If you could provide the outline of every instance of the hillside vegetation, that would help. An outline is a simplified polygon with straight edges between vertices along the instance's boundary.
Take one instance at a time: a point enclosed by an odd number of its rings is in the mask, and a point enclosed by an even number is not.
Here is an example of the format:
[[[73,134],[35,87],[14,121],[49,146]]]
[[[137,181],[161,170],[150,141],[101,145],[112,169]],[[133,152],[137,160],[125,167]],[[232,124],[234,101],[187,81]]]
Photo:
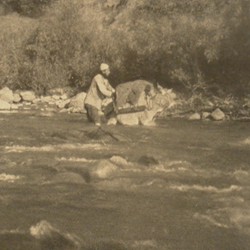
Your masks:
[[[106,62],[110,64],[112,69],[112,83],[116,85],[124,81],[141,78],[191,94],[197,93],[219,95],[232,94],[238,96],[244,96],[250,89],[250,2],[245,0],[94,0],[35,0],[31,1],[21,0],[2,0],[0,22],[0,86],[8,86],[12,88],[32,89],[41,93],[46,92],[50,87],[65,86],[71,86],[78,89],[86,89],[100,62]]]

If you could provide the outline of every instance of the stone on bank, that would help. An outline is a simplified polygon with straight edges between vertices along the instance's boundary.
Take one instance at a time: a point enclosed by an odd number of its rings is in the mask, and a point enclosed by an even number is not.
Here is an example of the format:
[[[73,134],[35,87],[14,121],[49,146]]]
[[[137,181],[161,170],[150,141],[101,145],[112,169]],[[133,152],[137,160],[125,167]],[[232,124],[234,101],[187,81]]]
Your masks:
[[[193,113],[195,114],[191,114],[188,119],[192,121],[199,120],[201,119],[201,115],[198,113]]]
[[[20,95],[23,101],[30,102],[31,102],[36,99],[35,93],[32,91],[22,91],[21,90]]]
[[[218,108],[212,112],[211,115],[211,116],[213,120],[218,121],[225,120],[226,116],[223,111],[222,111]]]
[[[10,103],[12,103],[14,98],[13,91],[8,88],[9,87],[5,87],[1,89],[0,92],[0,100]]]
[[[11,108],[11,104],[3,100],[0,100],[0,110],[10,110]]]

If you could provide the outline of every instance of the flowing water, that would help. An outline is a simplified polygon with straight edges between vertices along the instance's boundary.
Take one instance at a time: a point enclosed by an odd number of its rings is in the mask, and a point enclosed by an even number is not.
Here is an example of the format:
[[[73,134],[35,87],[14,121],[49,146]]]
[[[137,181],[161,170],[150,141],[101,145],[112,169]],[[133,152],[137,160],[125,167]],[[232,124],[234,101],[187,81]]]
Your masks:
[[[248,122],[195,122],[179,120],[160,120],[156,127],[124,127],[120,126],[96,128],[87,122],[84,115],[24,113],[0,114],[0,249],[44,250],[63,249],[91,249],[114,250],[119,249],[210,250],[239,250],[250,249],[250,128]]]

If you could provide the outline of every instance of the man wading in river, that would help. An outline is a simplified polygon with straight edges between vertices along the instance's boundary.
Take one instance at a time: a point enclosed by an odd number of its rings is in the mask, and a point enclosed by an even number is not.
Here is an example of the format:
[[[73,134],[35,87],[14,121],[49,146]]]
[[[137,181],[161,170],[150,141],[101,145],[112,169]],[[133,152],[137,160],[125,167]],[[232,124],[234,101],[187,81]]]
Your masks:
[[[115,90],[110,84],[107,78],[108,77],[110,73],[110,69],[108,65],[104,63],[103,62],[100,66],[100,73],[95,76],[92,81],[86,97],[85,100],[85,107],[87,112],[87,116],[89,121],[95,123],[95,125],[100,126],[101,124],[102,106],[102,102],[105,98],[109,97],[109,98],[113,96],[115,92]]]

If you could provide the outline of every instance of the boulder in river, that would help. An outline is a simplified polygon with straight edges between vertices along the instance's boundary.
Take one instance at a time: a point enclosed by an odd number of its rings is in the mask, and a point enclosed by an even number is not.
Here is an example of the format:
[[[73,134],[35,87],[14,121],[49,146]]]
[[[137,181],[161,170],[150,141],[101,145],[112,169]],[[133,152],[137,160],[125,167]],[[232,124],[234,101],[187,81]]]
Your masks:
[[[99,160],[93,167],[92,165],[91,171],[91,175],[101,179],[109,178],[110,177],[117,171],[118,167],[111,162],[112,161],[106,160]]]
[[[12,103],[14,98],[13,91],[8,88],[9,87],[5,87],[1,89],[0,92],[0,100],[10,103]]]
[[[211,115],[212,119],[216,121],[225,120],[226,117],[223,111],[220,111],[222,110],[218,108],[212,112]]]
[[[119,166],[127,166],[129,165],[128,161],[124,158],[120,156],[112,156],[110,159],[111,162]]]

